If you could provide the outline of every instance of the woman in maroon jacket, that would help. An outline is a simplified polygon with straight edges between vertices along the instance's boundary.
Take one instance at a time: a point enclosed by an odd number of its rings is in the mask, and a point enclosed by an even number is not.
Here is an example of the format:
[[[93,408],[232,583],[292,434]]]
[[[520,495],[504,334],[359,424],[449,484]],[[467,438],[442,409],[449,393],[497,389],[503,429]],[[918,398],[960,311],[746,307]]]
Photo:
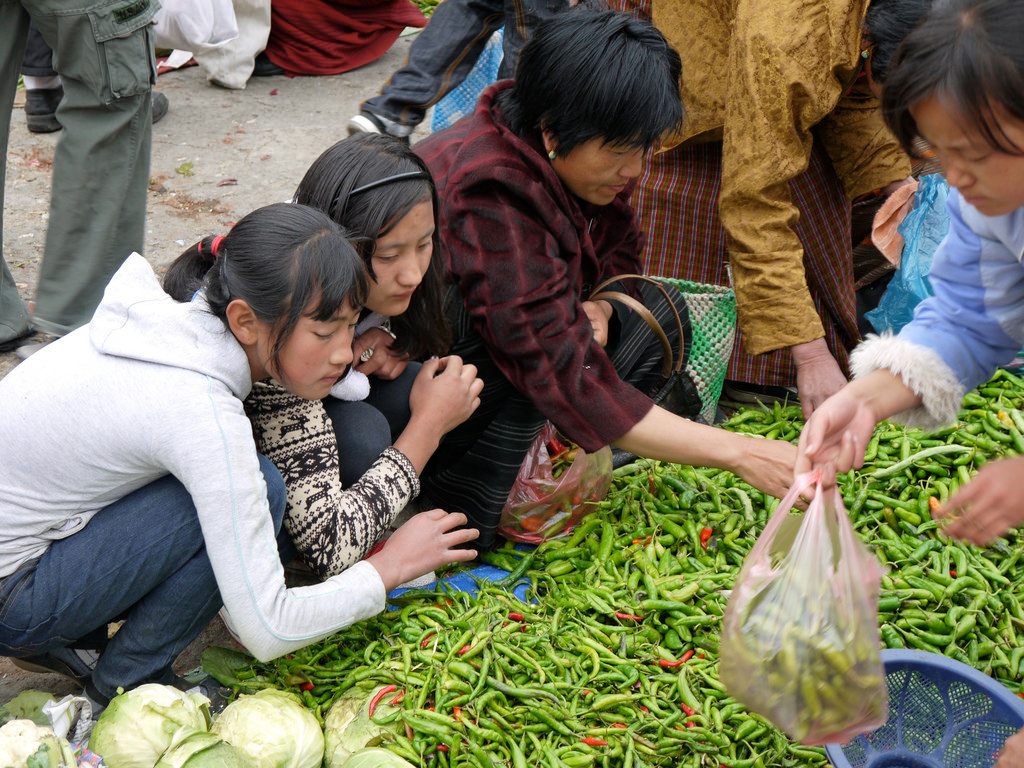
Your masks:
[[[424,474],[424,492],[431,502],[451,511],[463,511],[480,531],[480,546],[493,543],[500,512],[526,450],[546,418],[587,451],[609,444],[638,455],[687,464],[716,466],[732,470],[757,487],[781,497],[789,481],[796,450],[789,444],[742,437],[682,418],[658,406],[640,390],[657,375],[661,364],[659,343],[636,314],[617,304],[587,301],[593,287],[609,276],[639,272],[642,237],[627,199],[649,149],[681,122],[680,58],[654,27],[625,13],[576,10],[553,18],[523,49],[514,81],[499,82],[483,93],[475,113],[415,146],[435,176],[439,195],[441,239],[449,280],[457,289],[453,310],[454,353],[477,365],[485,386],[480,407],[468,421],[447,435]],[[642,300],[666,326],[670,310],[665,300],[641,289]]]

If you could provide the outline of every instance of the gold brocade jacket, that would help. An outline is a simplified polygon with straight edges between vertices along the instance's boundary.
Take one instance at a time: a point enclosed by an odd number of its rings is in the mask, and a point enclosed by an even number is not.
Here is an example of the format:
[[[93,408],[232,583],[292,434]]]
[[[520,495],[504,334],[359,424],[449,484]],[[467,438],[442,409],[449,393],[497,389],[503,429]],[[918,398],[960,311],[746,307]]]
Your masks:
[[[802,261],[803,249],[793,227],[799,213],[790,198],[787,182],[807,169],[813,139],[823,143],[851,200],[909,175],[910,162],[882,121],[880,105],[857,75],[860,67],[861,27],[869,0],[653,0],[653,21],[683,57],[682,95],[686,111],[684,129],[667,143],[667,148],[689,141],[723,140],[723,174],[719,213],[728,236],[733,282],[747,351],[754,355],[823,337],[823,329],[807,288]]]

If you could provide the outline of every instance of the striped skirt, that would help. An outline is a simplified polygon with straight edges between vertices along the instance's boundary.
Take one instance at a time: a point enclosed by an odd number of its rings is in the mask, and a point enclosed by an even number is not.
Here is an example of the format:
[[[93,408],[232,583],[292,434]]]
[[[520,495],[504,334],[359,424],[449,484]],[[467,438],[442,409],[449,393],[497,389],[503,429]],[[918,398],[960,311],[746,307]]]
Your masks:
[[[725,231],[718,216],[718,200],[721,184],[722,145],[719,141],[690,146],[685,144],[665,153],[651,154],[646,170],[631,200],[647,238],[644,262],[646,273],[721,285],[730,285]],[[815,143],[808,169],[790,183],[791,197],[800,214],[795,230],[804,248],[804,267],[810,292],[825,330],[825,341],[843,369],[847,369],[848,352],[858,341],[852,260],[851,205],[825,150]],[[742,333],[738,333],[727,375],[729,379],[765,385],[792,386],[796,384],[796,371],[787,348],[752,357],[744,351]]]

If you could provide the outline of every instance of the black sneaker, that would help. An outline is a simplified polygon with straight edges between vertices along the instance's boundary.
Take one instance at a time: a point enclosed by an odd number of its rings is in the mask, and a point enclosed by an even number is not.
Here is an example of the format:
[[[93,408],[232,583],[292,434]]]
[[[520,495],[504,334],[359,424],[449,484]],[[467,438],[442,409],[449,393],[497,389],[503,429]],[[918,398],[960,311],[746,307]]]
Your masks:
[[[257,77],[264,77],[285,75],[285,71],[271,61],[265,52],[261,52],[255,58],[252,76]]]
[[[28,657],[12,658],[12,662],[16,667],[29,671],[41,673],[56,673],[72,679],[82,687],[90,677],[99,659],[99,653],[93,650],[69,648],[57,648],[46,653]]]
[[[55,114],[64,94],[63,88],[59,86],[52,89],[36,89],[26,90],[25,112],[28,130],[34,133],[46,133],[59,131],[62,127]]]
[[[348,120],[346,126],[347,134],[351,136],[361,133],[384,134],[403,142],[406,146],[410,145],[410,134],[413,129],[401,126],[397,123],[386,122],[374,114],[364,110]],[[404,133],[406,135],[398,135]]]
[[[152,93],[152,123],[155,124],[161,120],[167,113],[169,109],[169,100],[167,96],[154,90]]]

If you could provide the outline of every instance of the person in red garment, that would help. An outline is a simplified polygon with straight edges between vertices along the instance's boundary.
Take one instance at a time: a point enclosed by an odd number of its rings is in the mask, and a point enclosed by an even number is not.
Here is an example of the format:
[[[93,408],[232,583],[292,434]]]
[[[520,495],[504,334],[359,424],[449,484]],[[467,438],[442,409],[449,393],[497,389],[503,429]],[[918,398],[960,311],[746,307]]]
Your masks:
[[[414,146],[434,175],[438,193],[441,246],[451,287],[450,309],[454,342],[449,351],[476,365],[485,384],[480,406],[468,420],[447,434],[423,475],[423,498],[464,512],[480,533],[479,547],[493,545],[502,508],[526,451],[546,419],[588,452],[609,444],[630,453],[674,462],[728,468],[771,495],[784,496],[796,452],[790,444],[745,437],[691,421],[658,405],[647,394],[663,360],[658,341],[637,312],[590,297],[603,279],[639,272],[643,237],[627,198],[652,146],[682,121],[679,56],[652,25],[624,13],[575,9],[556,15],[524,46],[513,81],[501,81],[484,91],[473,114]],[[662,297],[646,283],[636,295],[667,334],[680,332],[665,323],[673,305],[683,315],[687,306],[677,290]]]
[[[271,29],[264,55],[277,72],[262,71],[258,74],[319,75],[335,75],[355,69],[377,60],[391,47],[406,27],[423,28],[427,20],[411,0],[274,0],[271,6]]]

